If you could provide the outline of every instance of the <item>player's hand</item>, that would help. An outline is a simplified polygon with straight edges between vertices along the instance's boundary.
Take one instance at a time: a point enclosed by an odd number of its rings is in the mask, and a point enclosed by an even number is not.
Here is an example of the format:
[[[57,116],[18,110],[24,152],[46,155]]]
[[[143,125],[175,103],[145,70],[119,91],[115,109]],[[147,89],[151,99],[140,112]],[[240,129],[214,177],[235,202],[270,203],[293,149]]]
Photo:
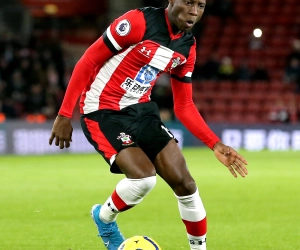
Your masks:
[[[60,147],[60,149],[67,148],[70,146],[70,142],[72,142],[72,136],[73,128],[72,126],[69,118],[59,115],[58,115],[55,120],[53,126],[51,135],[49,139],[49,143],[51,146],[53,141],[55,138],[55,145]]]
[[[226,166],[234,177],[237,178],[237,173],[243,177],[247,177],[248,171],[245,165],[247,165],[248,164],[246,160],[232,148],[226,145],[225,145],[220,141],[215,144],[215,145],[213,149],[215,155],[220,162]]]

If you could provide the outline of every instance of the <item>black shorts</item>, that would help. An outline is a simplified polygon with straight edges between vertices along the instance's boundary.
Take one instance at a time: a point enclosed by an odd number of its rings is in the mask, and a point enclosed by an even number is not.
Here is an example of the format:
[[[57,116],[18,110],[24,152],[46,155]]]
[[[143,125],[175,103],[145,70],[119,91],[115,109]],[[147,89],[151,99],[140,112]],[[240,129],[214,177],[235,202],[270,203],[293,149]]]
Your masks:
[[[96,151],[102,155],[106,161],[111,167],[110,169],[112,173],[122,173],[115,162],[116,155],[123,149],[129,147],[140,147],[153,163],[156,156],[167,144],[171,139],[175,139],[173,134],[164,125],[160,118],[158,106],[153,102],[149,102],[145,103],[135,104],[118,111],[103,109],[87,114],[81,116],[81,125],[84,133],[89,142],[95,147]]]

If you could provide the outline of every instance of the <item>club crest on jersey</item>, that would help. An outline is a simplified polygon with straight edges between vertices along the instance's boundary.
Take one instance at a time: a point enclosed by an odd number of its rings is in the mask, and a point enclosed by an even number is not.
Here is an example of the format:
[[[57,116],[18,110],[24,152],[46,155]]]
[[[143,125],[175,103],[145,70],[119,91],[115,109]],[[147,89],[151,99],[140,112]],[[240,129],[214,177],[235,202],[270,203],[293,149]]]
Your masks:
[[[178,66],[178,64],[179,66],[181,62],[180,61],[180,57],[178,57],[173,59],[172,58],[172,62],[171,69],[172,69]]]
[[[120,136],[117,137],[117,139],[122,141],[122,145],[126,146],[129,145],[133,144],[132,140],[130,139],[131,137],[130,135],[126,135],[123,131],[122,133],[121,131]]]
[[[128,35],[131,29],[131,25],[129,21],[127,20],[124,20],[120,21],[116,27],[116,31],[118,35],[123,36],[124,36]]]

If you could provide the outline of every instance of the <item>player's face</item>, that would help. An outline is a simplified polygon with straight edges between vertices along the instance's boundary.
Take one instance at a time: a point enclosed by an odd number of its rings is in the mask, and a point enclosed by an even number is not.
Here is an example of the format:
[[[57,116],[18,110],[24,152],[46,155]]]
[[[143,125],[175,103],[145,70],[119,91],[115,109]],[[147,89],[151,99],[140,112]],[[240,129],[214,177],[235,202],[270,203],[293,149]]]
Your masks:
[[[191,29],[194,25],[195,23],[199,21],[203,14],[206,2],[206,0],[169,0],[168,10],[168,14],[169,20],[173,30],[173,32],[178,33],[182,31],[187,31]]]

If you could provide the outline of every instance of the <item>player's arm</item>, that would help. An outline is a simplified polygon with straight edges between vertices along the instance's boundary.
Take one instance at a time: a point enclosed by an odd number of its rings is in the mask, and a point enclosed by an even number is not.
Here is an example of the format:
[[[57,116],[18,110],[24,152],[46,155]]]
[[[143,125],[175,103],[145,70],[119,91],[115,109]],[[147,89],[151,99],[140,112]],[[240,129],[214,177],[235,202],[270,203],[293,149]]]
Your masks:
[[[174,111],[176,116],[187,129],[210,148],[214,151],[214,153],[218,160],[226,166],[234,177],[237,177],[237,173],[244,177],[246,176],[248,172],[245,166],[247,164],[246,160],[233,149],[231,147],[224,145],[214,132],[211,130],[202,117],[194,104],[192,97],[192,89],[191,78],[195,57],[194,58],[195,52],[191,50],[191,57],[187,59],[186,64],[180,66],[171,72],[171,81],[173,94],[174,106]]]
[[[182,79],[181,80],[177,79],[172,75],[171,80],[173,94],[174,106],[174,111],[176,116],[187,129],[210,148],[213,149],[216,143],[220,141],[217,135],[211,130],[202,117],[196,107],[192,99],[192,86],[191,82],[185,82],[191,77],[185,76],[186,80]]]
[[[72,132],[73,130],[70,119],[72,116],[74,108],[82,91],[96,76],[97,68],[102,66],[105,61],[113,55],[113,54],[108,48],[105,44],[102,35],[95,43],[89,47],[80,59],[75,66],[66,91],[64,98],[57,117],[56,118],[53,125],[51,135],[49,139],[50,146],[55,138],[55,145],[60,147],[60,149],[67,148],[69,147],[72,140]]]
[[[142,12],[138,10],[134,10],[124,14],[124,15],[114,21],[107,29],[102,36],[87,49],[75,66],[71,77],[58,115],[55,120],[49,140],[50,146],[55,138],[55,145],[63,149],[64,147],[68,148],[72,139],[72,133],[73,129],[70,120],[72,116],[74,108],[82,91],[94,81],[96,75],[105,62],[120,51],[128,47],[141,41],[145,31],[145,20]]]
[[[128,47],[141,41],[145,30],[145,20],[142,12],[138,10],[134,10],[129,12],[128,12],[114,21],[107,29],[101,37],[87,49],[76,65],[67,88],[62,105],[59,111],[59,114],[66,117],[71,118],[74,108],[81,93],[87,85],[88,86],[95,79],[96,75],[105,62],[120,51]]]
[[[186,62],[178,66],[171,71],[171,82],[173,95],[174,107],[174,111],[176,116],[187,129],[210,148],[213,149],[214,145],[220,140],[212,130],[208,126],[198,111],[193,101],[192,96],[192,81],[191,79],[194,68],[194,64],[196,56],[196,44],[194,41],[194,45],[190,48],[188,59],[187,57]]]
[[[237,177],[237,173],[244,177],[248,174],[248,172],[245,166],[248,162],[232,148],[228,146],[223,144],[221,141],[209,127],[204,120],[198,111],[192,100],[192,87],[191,83],[184,82],[174,78],[174,75],[171,79],[173,92],[174,104],[174,111],[176,116],[187,129],[210,148],[213,150],[216,157],[221,163],[226,166],[234,177]]]

